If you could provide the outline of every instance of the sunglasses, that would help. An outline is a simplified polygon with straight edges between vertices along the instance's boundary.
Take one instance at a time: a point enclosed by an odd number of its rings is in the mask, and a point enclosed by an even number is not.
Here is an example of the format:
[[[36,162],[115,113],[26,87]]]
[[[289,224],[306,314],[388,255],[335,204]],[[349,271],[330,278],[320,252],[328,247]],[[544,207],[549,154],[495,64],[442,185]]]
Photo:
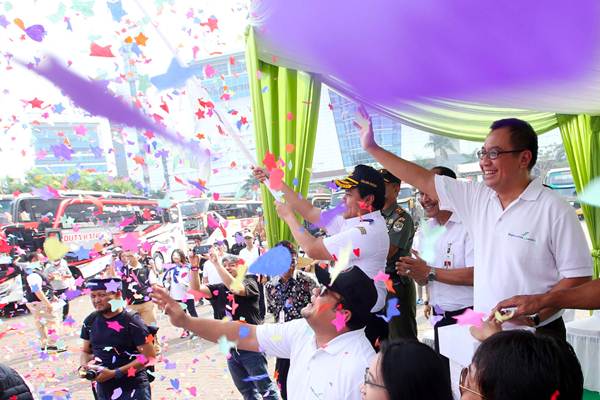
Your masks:
[[[485,400],[485,397],[480,393],[466,386],[466,383],[467,377],[469,373],[469,367],[464,367],[461,371],[459,382],[459,391],[461,395],[461,396],[465,393],[463,392],[468,392],[480,397]]]

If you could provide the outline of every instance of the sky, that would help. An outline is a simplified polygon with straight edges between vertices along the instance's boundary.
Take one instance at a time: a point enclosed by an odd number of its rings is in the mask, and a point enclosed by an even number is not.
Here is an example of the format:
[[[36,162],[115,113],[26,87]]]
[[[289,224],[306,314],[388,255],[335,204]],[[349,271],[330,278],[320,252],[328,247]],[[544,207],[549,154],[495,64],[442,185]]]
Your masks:
[[[150,77],[164,73],[175,56],[184,63],[223,53],[238,51],[243,49],[247,12],[246,2],[235,0],[206,1],[171,0],[121,0],[121,9],[125,12],[117,22],[107,4],[117,2],[102,0],[95,1],[81,0],[47,1],[19,0],[0,2],[0,48],[3,56],[0,60],[0,90],[2,94],[2,107],[0,111],[0,160],[14,168],[3,168],[0,174],[20,175],[34,164],[31,146],[30,124],[36,122],[81,121],[83,114],[52,84],[19,65],[15,60],[20,60],[25,63],[35,63],[50,54],[67,64],[70,70],[82,76],[94,79],[110,80],[109,88],[116,93],[128,93],[128,83],[122,79],[125,73],[125,60],[118,52],[129,36],[140,50],[140,56],[135,57],[137,72]],[[169,95],[169,91],[160,92],[150,85],[143,106],[148,112],[155,112],[163,101],[172,105],[170,112],[175,121],[184,119],[175,115],[180,102]],[[33,40],[15,19],[20,19],[24,28],[40,24],[46,33],[40,42]],[[116,57],[99,57],[90,55],[92,43],[102,47],[110,46],[110,50]],[[43,101],[40,108],[33,108],[30,101],[36,98]],[[54,112],[58,104],[65,111]],[[193,130],[183,122],[185,130]]]

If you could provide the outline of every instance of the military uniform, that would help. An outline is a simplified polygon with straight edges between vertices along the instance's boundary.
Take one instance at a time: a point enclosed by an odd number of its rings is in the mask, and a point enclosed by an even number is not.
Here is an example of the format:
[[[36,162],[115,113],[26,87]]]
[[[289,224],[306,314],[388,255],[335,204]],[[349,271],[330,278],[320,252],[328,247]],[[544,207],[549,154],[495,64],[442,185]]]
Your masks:
[[[415,282],[411,278],[403,276],[399,276],[396,271],[395,263],[400,257],[409,256],[415,232],[414,225],[412,218],[404,209],[397,204],[381,211],[386,223],[390,242],[390,246],[394,246],[398,248],[395,254],[390,255],[387,260],[385,273],[390,275],[395,293],[390,291],[387,296],[388,300],[392,298],[397,298],[400,314],[399,316],[393,317],[388,326],[390,339],[397,338],[402,338],[417,339],[416,310],[416,293]]]

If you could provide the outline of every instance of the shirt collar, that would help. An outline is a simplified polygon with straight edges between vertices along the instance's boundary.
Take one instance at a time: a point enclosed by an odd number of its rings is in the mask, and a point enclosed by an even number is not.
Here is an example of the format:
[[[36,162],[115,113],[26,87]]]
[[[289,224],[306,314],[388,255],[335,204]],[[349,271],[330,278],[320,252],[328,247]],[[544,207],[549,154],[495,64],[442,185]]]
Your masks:
[[[527,201],[536,201],[539,197],[542,192],[543,188],[542,181],[538,178],[534,178],[529,184],[519,197],[520,198]]]
[[[364,222],[362,221],[366,219],[370,219],[374,220],[379,218],[383,218],[383,217],[380,210],[378,210],[363,215],[347,219],[344,220],[346,226],[347,225],[354,226],[358,224]]]
[[[381,210],[381,214],[385,217],[389,217],[398,207],[398,205],[396,202],[389,207]]]

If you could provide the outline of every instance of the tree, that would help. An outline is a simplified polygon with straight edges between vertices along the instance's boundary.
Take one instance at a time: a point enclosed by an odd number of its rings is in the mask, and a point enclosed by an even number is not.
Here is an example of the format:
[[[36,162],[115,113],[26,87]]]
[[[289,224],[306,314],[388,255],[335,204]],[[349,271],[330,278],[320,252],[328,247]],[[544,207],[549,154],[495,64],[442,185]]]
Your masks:
[[[236,194],[236,197],[241,198],[246,198],[255,200],[258,198],[258,194],[260,182],[251,174],[240,188]]]
[[[445,136],[434,134],[430,134],[430,141],[424,146],[433,150],[435,157],[444,160],[448,160],[449,150],[455,153],[458,152],[456,140]]]

